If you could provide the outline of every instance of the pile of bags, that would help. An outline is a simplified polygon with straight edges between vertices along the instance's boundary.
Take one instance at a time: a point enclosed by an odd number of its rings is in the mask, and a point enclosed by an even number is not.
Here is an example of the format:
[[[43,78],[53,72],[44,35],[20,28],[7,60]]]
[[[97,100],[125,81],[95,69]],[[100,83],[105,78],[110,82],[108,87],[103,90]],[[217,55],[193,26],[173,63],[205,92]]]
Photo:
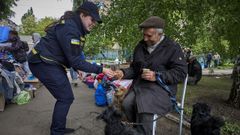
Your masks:
[[[94,84],[96,88],[95,95],[95,102],[97,106],[110,106],[114,104],[120,107],[120,106],[125,95],[130,87],[132,83],[132,80],[113,80],[102,74],[100,74],[96,76],[95,84]]]

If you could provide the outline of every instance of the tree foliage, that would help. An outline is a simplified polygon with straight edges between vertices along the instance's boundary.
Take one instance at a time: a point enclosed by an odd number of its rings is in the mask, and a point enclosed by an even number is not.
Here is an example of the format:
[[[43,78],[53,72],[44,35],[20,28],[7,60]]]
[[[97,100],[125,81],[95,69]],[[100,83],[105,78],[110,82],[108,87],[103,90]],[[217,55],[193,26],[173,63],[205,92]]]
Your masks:
[[[22,21],[21,30],[20,32],[23,34],[27,35],[31,35],[32,33],[37,32],[41,34],[42,35],[46,34],[45,33],[44,29],[50,24],[55,21],[56,21],[56,19],[51,17],[46,17],[39,20],[37,20],[35,16],[32,8],[31,8],[22,16],[21,21]]]
[[[17,6],[16,2],[19,0],[1,0],[0,3],[0,19],[5,19],[14,15],[14,12],[10,9],[14,6]]]
[[[73,8],[74,10],[78,8],[80,4],[81,5],[85,0],[73,0]]]
[[[28,9],[26,13],[21,17],[22,26],[20,27],[22,28],[21,32],[24,34],[30,35],[35,31],[36,25],[36,18],[33,12],[33,10],[31,6],[30,9]]]
[[[21,17],[21,21],[23,22],[23,20],[30,16],[36,17],[34,16],[36,15],[34,15],[32,7],[29,8],[31,9],[28,9],[26,13]]]
[[[34,32],[35,32],[36,27],[37,23],[36,22],[36,18],[33,16],[27,16],[26,18],[22,20],[22,24],[21,29],[22,27],[21,33],[26,35],[30,35]]]
[[[195,54],[206,53],[210,51],[219,53],[224,58],[230,58],[235,56],[240,53],[239,45],[240,41],[240,24],[239,26],[240,18],[240,7],[239,9],[240,1],[238,0],[231,0],[229,1],[217,0],[152,0],[111,0],[111,3],[109,7],[106,11],[102,11],[102,18],[104,23],[98,26],[89,37],[93,41],[87,41],[94,46],[99,43],[100,48],[105,47],[107,43],[101,43],[106,41],[118,42],[122,48],[128,52],[132,51],[138,41],[142,38],[141,32],[138,27],[139,24],[147,18],[154,15],[164,18],[166,22],[166,26],[165,31],[166,35],[174,39],[182,45],[182,47],[188,47],[192,48]],[[115,38],[115,41],[111,40]]]
[[[36,32],[40,33],[41,35],[45,35],[46,34],[45,31],[44,31],[47,26],[58,19],[50,17],[46,17],[44,18],[43,18],[38,21],[37,20],[35,31]]]

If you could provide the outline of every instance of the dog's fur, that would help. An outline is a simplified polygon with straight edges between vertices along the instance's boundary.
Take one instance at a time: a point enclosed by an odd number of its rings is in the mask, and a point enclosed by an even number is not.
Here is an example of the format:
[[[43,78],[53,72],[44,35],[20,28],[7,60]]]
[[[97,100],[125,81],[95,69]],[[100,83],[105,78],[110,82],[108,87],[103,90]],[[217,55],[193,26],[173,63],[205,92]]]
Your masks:
[[[204,103],[195,103],[197,104],[193,105],[193,110],[191,120],[191,134],[194,135],[220,135],[220,127],[224,125],[224,121],[222,118],[218,117],[211,116],[211,107]]]
[[[122,103],[125,97],[128,92],[128,90],[123,88],[119,88],[115,93],[114,96],[114,103],[113,103],[116,108],[120,110],[122,110]]]
[[[116,108],[112,106],[113,107],[108,107],[107,109],[103,111],[103,113],[98,116],[97,115],[97,119],[101,119],[105,121],[103,122],[106,122],[105,131],[105,135],[140,135],[137,131],[132,128],[125,125],[121,122],[122,114],[121,112],[116,109]]]

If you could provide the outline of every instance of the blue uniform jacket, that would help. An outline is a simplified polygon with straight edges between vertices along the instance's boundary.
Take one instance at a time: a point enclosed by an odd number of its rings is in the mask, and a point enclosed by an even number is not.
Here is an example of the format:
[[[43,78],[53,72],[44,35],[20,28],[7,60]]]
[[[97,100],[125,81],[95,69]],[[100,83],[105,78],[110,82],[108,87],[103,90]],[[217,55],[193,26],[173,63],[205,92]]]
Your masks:
[[[51,64],[61,65],[68,68],[72,67],[76,70],[79,70],[87,72],[96,73],[101,73],[102,71],[102,67],[97,65],[94,65],[88,62],[81,58],[81,56],[83,49],[85,40],[84,36],[89,33],[84,29],[84,28],[80,18],[79,15],[76,15],[70,19],[64,20],[61,22],[49,28],[45,37],[41,38],[40,42],[34,47],[35,53],[36,54],[30,53],[28,57],[29,63],[34,63],[43,62]]]

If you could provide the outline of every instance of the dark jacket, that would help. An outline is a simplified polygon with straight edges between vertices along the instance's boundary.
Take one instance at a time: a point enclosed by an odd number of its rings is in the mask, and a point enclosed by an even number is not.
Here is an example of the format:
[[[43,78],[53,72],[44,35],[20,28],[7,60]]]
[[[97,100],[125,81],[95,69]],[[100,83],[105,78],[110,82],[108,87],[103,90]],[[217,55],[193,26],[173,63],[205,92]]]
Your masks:
[[[74,15],[72,18],[62,21],[58,24],[54,25],[54,26],[49,28],[45,37],[42,37],[40,41],[34,48],[36,50],[37,54],[37,55],[30,53],[28,57],[29,61],[29,63],[37,63],[42,61],[46,63],[52,64],[61,65],[68,68],[72,67],[72,68],[83,71],[88,72],[98,73],[102,72],[102,67],[101,67],[97,65],[93,65],[80,57],[84,46],[85,40],[84,36],[88,33],[87,32],[84,28],[79,16],[80,15]]]
[[[11,46],[3,48],[6,50],[10,52],[10,54],[11,52],[13,56],[16,61],[22,63],[27,61],[27,53],[24,47],[23,41],[21,41],[19,37],[13,37],[15,38],[10,40],[12,41],[9,41],[13,44]]]
[[[136,96],[136,100],[138,111],[138,113],[151,113],[163,115],[170,111],[172,109],[172,105],[168,93],[164,90],[163,90],[161,86],[155,82],[148,81],[141,78],[142,70],[143,68],[147,68],[157,72],[161,72],[163,81],[167,83],[167,84],[171,89],[175,96],[177,89],[177,83],[183,80],[187,73],[187,64],[185,60],[181,49],[179,45],[167,37],[166,36],[163,40],[151,54],[147,51],[147,46],[143,40],[139,42],[134,51],[133,61],[129,68],[123,70],[124,74],[124,78],[130,78],[134,79],[133,84],[130,90],[134,90]]]

